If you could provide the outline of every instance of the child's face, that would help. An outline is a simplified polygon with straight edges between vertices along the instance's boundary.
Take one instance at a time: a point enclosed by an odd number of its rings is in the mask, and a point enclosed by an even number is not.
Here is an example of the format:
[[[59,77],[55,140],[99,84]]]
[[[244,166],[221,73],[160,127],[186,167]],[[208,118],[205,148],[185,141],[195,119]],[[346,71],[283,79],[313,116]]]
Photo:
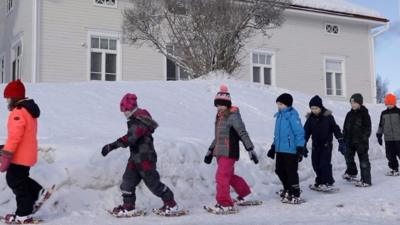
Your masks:
[[[389,109],[392,109],[396,106],[392,105],[387,105],[385,106]]]
[[[319,115],[321,112],[321,108],[320,108],[316,106],[313,106],[309,109],[311,109],[311,112],[315,115]]]
[[[217,105],[217,108],[219,112],[221,112],[227,110],[227,106],[219,105]]]
[[[361,105],[356,102],[353,100],[351,100],[351,107],[353,110],[357,110],[360,109]]]
[[[281,111],[289,107],[286,106],[286,105],[279,102],[276,103],[279,111]]]
[[[127,118],[129,118],[131,116],[131,112],[130,111],[127,111],[123,112],[124,116]]]
[[[10,98],[6,98],[7,105],[8,104],[12,103],[11,102],[11,99]]]

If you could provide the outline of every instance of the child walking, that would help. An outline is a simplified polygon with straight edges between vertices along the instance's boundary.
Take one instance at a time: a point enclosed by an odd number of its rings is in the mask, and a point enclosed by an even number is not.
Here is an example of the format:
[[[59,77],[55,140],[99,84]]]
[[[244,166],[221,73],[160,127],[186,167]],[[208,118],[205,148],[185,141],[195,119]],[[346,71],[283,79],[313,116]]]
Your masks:
[[[298,163],[302,161],[303,156],[307,156],[304,151],[305,140],[304,137],[304,130],[298,113],[295,108],[292,107],[293,102],[293,98],[290,94],[284,93],[278,97],[276,101],[278,109],[278,112],[275,114],[276,120],[275,126],[274,141],[270,149],[267,154],[270,158],[274,159],[276,154],[276,167],[275,171],[283,185],[283,189],[279,193],[283,203],[299,204],[304,201],[300,198],[300,191],[298,171]]]
[[[399,170],[399,166],[398,162],[397,157],[400,157],[400,109],[396,105],[397,100],[395,95],[390,93],[386,95],[385,100],[385,104],[387,109],[382,112],[380,118],[379,127],[376,135],[379,143],[382,147],[383,143],[382,137],[384,135],[386,151],[386,156],[388,160],[388,164],[390,171],[386,174],[389,176],[400,176]]]
[[[332,166],[331,162],[332,156],[332,148],[333,134],[339,142],[339,150],[344,156],[346,148],[341,130],[336,123],[331,111],[325,108],[323,105],[322,99],[317,95],[310,100],[309,105],[311,112],[306,115],[307,119],[304,126],[305,134],[305,141],[306,143],[305,148],[306,150],[307,143],[312,135],[312,156],[311,154],[313,168],[316,174],[315,184],[309,187],[314,190],[321,191],[334,191],[334,179],[332,173]]]
[[[17,207],[15,214],[9,214],[4,217],[5,223],[12,223],[27,224],[35,222],[32,216],[40,207],[46,199],[50,197],[50,190],[46,190],[38,183],[29,176],[30,168],[36,164],[38,156],[37,129],[37,125],[40,112],[38,105],[31,99],[26,98],[25,93],[25,88],[23,84],[20,80],[9,82],[4,91],[4,97],[7,101],[10,113],[8,119],[8,134],[6,142],[1,151],[1,159],[0,172],[6,172],[6,180],[8,185],[12,190],[16,197]]]
[[[254,146],[249,136],[241,117],[238,107],[232,106],[231,97],[227,87],[223,84],[215,97],[214,104],[218,111],[217,112],[215,126],[215,137],[204,159],[205,163],[210,164],[214,156],[216,157],[218,165],[215,178],[217,186],[216,189],[217,192],[216,197],[217,205],[207,208],[217,214],[231,213],[237,211],[234,206],[235,202],[243,202],[245,197],[251,193],[250,187],[243,178],[235,174],[234,168],[235,166],[235,162],[239,160],[239,155],[240,149],[239,140],[243,143],[245,148],[248,152],[251,160],[253,160],[257,165],[258,159],[254,150]],[[230,187],[232,186],[238,196],[235,200],[232,200],[230,193]]]
[[[367,108],[363,104],[363,96],[358,93],[352,95],[350,100],[351,106],[351,110],[347,113],[344,124],[343,129],[344,140],[345,140],[347,150],[345,156],[346,163],[347,167],[346,171],[343,176],[344,180],[353,181],[356,179],[358,173],[356,164],[354,158],[357,152],[360,164],[361,175],[361,179],[354,184],[358,187],[368,187],[372,185],[371,180],[371,169],[368,152],[369,148],[369,138],[371,134],[371,121],[369,113]]]
[[[128,129],[127,134],[119,138],[114,142],[108,144],[103,147],[101,152],[104,157],[112,151],[118,148],[130,148],[130,157],[127,164],[120,187],[122,192],[123,204],[114,208],[111,213],[115,216],[120,217],[127,217],[134,216],[138,212],[135,206],[136,198],[135,189],[138,184],[143,180],[145,184],[153,194],[161,198],[165,205],[155,211],[163,215],[175,215],[180,212],[178,205],[175,201],[173,192],[164,184],[160,180],[160,176],[156,168],[157,156],[154,146],[152,134],[158,126],[157,122],[153,120],[149,112],[144,109],[139,108],[137,102],[137,95],[129,93],[122,98],[120,105],[120,111],[124,114],[128,121],[127,122]]]

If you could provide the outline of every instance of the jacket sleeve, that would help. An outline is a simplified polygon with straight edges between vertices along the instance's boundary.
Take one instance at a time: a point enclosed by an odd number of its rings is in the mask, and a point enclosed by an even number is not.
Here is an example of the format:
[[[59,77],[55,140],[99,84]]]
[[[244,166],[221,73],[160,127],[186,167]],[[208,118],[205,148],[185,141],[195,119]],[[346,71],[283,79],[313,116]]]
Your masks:
[[[247,150],[249,151],[254,149],[254,146],[250,138],[243,122],[241,116],[239,112],[236,112],[231,115],[232,125],[235,130],[239,136],[241,141],[242,141],[246,149]]]
[[[25,118],[23,116],[21,111],[17,109],[14,109],[10,114],[8,119],[8,123],[7,127],[8,131],[8,135],[6,143],[4,147],[4,151],[7,151],[13,153],[17,150],[18,146],[23,139],[24,134],[25,130],[26,122]]]
[[[365,113],[364,117],[363,118],[362,124],[363,130],[363,139],[367,141],[368,141],[369,138],[371,134],[371,119],[369,113]]]
[[[121,147],[125,148],[130,146],[134,146],[140,138],[150,133],[151,132],[150,129],[142,125],[136,124],[132,124],[128,129],[128,133],[117,140],[118,146]]]
[[[334,135],[337,140],[338,138],[338,140],[343,138],[343,135],[340,128],[337,124],[333,116],[331,115],[329,119],[330,123],[330,127],[331,131]]]
[[[383,132],[384,122],[385,122],[383,118],[383,113],[381,113],[380,120],[377,132],[377,134],[383,134]]]
[[[309,140],[309,139],[311,136],[311,126],[310,119],[309,117],[306,121],[305,126],[304,124],[305,140],[305,145]]]
[[[345,120],[343,126],[343,136],[346,142],[347,140],[348,142],[347,138],[348,140],[348,133],[347,129],[348,125],[348,120],[349,114],[348,112],[345,118]]]
[[[289,121],[291,127],[294,133],[296,147],[304,147],[305,143],[305,134],[304,129],[301,123],[298,113],[293,113],[290,118]]]

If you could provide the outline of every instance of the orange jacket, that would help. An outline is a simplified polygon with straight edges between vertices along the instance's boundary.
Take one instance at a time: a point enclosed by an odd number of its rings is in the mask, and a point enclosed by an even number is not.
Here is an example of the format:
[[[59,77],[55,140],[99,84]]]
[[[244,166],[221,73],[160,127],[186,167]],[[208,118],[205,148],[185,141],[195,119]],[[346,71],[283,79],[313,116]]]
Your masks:
[[[11,111],[9,115],[7,129],[8,127],[8,135],[4,150],[13,154],[12,158],[11,163],[30,167],[34,165],[37,161],[38,149],[37,138],[37,118],[40,113],[39,109],[35,103],[31,100],[24,100],[22,104],[23,106],[19,106],[15,108]],[[23,107],[25,105],[30,105],[27,107]],[[32,109],[36,111],[32,113]]]

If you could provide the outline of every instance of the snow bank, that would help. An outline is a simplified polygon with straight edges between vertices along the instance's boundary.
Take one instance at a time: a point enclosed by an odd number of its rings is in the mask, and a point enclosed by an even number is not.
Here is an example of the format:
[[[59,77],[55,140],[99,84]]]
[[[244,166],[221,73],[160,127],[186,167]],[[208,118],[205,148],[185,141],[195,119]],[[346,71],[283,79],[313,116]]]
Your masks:
[[[119,100],[126,92],[135,92],[138,96],[139,106],[148,109],[160,126],[155,133],[155,145],[158,155],[158,168],[164,181],[174,192],[178,202],[192,211],[191,216],[166,220],[155,216],[126,220],[120,220],[120,224],[129,224],[134,220],[142,224],[278,224],[280,220],[290,222],[291,218],[281,217],[290,211],[304,224],[325,224],[320,221],[325,218],[330,218],[332,213],[341,216],[329,221],[338,224],[349,224],[353,220],[359,218],[357,225],[366,218],[371,221],[396,221],[398,209],[394,210],[387,198],[380,200],[382,204],[374,205],[378,199],[367,200],[371,204],[367,209],[362,195],[350,200],[354,188],[348,186],[348,191],[338,176],[343,172],[345,165],[343,157],[336,151],[337,147],[336,141],[333,157],[335,176],[338,180],[338,184],[347,194],[338,194],[328,203],[318,198],[315,193],[311,193],[304,187],[313,182],[314,176],[309,158],[300,165],[301,184],[309,203],[296,209],[279,203],[274,193],[281,187],[274,171],[274,161],[266,158],[266,151],[273,139],[274,113],[276,112],[275,99],[283,90],[252,83],[229,80],[220,81],[212,80],[197,80],[184,82],[164,82],[160,81],[136,82],[114,82],[110,83],[98,82],[67,84],[27,84],[27,92],[30,97],[34,98],[41,108],[42,112],[39,122],[40,161],[31,171],[32,176],[45,185],[57,184],[58,189],[54,196],[39,214],[51,224],[63,225],[68,224],[114,224],[115,220],[106,215],[104,209],[113,207],[121,202],[119,188],[122,176],[129,154],[127,149],[120,149],[110,153],[106,158],[101,157],[100,150],[103,145],[113,141],[127,130],[125,119],[119,111]],[[261,160],[259,165],[254,165],[243,150],[236,172],[247,179],[253,191],[252,198],[265,200],[266,204],[262,207],[245,209],[240,215],[229,217],[216,217],[203,213],[200,205],[213,203],[215,192],[214,176],[216,165],[204,165],[203,158],[213,137],[213,128],[216,110],[213,105],[213,99],[221,83],[229,85],[234,104],[240,107],[243,118]],[[13,194],[6,185],[4,174],[0,176],[0,214],[12,211],[15,207]],[[152,195],[142,183],[137,190],[137,205],[146,208],[160,207],[161,201]],[[386,168],[383,151],[375,142],[375,138],[371,138],[372,142],[370,155],[373,162],[373,169],[379,168],[380,176]],[[326,107],[333,110],[338,123],[342,126],[344,117],[349,108],[348,103],[325,100]],[[294,105],[304,116],[308,110],[308,102],[311,96],[291,91],[295,99]],[[8,113],[5,102],[0,109],[0,138],[3,142],[6,137],[5,127]],[[383,106],[369,106],[374,123],[372,131],[376,131],[380,112]],[[381,191],[381,187],[371,187],[375,195]],[[334,204],[346,204],[346,209],[336,208]],[[343,196],[347,196],[349,200],[342,203]],[[386,211],[376,213],[382,206]],[[314,212],[319,212],[319,217],[312,216]],[[269,215],[269,220],[265,220],[265,215]]]
[[[309,7],[317,8],[321,9],[330,10],[348,13],[355,14],[370,16],[375,17],[381,17],[380,13],[371,9],[350,2],[346,0],[292,0],[292,3],[298,5]]]

